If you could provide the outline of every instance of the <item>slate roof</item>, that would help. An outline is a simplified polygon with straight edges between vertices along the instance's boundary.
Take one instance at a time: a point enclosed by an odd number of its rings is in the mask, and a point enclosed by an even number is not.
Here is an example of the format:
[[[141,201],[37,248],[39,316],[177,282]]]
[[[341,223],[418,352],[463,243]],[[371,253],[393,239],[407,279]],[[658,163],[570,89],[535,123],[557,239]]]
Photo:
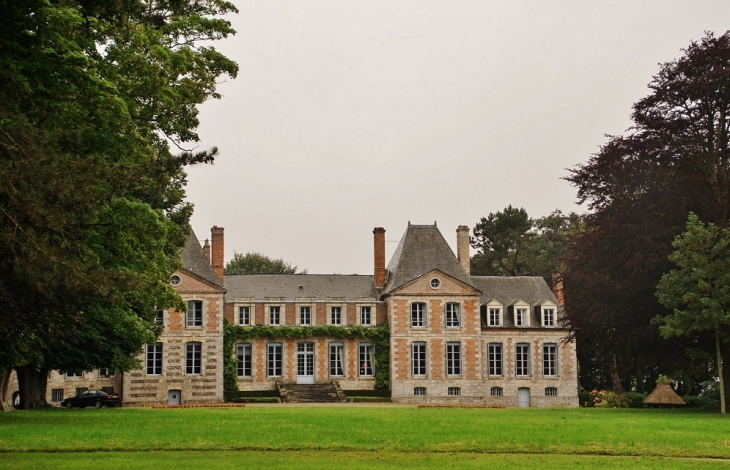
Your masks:
[[[202,248],[192,228],[191,229],[181,255],[183,264],[183,269],[195,274],[200,277],[218,286],[223,287],[223,284],[214,271],[211,265],[206,259]]]
[[[436,225],[413,225],[409,224],[396,249],[387,268],[389,272],[387,281],[383,292],[385,294],[430,271],[437,269],[450,276],[470,286],[475,287]]]
[[[310,274],[274,275],[259,274],[255,275],[225,275],[225,286],[227,290],[225,301],[232,301],[238,298],[251,298],[262,301],[272,297],[284,301],[294,301],[303,297],[319,300],[336,299],[346,301],[352,301],[365,299],[376,300],[378,296],[374,288],[373,275],[328,275]]]
[[[557,299],[543,277],[535,276],[471,276],[472,283],[482,292],[480,299],[481,304],[494,300],[498,301],[505,307],[503,313],[504,327],[514,327],[514,319],[508,307],[518,300],[522,300],[530,304],[531,325],[536,326],[541,325],[541,320],[536,312],[534,307],[547,300],[552,301],[557,307],[557,323],[560,327],[565,317],[564,309],[559,304]]]

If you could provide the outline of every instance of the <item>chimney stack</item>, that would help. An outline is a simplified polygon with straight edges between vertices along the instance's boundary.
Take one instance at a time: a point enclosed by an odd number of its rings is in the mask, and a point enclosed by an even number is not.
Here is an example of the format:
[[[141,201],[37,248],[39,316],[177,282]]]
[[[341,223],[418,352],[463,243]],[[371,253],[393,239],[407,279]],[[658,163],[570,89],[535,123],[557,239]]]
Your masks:
[[[386,280],[385,257],[385,229],[381,227],[377,227],[373,229],[374,239],[374,283],[376,288],[383,288]]]
[[[203,247],[205,259],[206,259],[209,265],[211,264],[211,247],[209,241],[209,239],[205,239],[205,242]]]
[[[457,256],[461,265],[468,275],[470,275],[470,230],[468,226],[464,225],[459,225],[456,230],[457,234]]]
[[[552,288],[553,292],[557,299],[560,306],[563,307],[565,306],[564,301],[564,294],[563,279],[562,274],[558,272],[552,274],[552,284],[553,284]]]
[[[211,259],[211,264],[214,271],[221,281],[223,281],[224,269],[224,228],[216,226],[211,227],[211,250],[212,254]]]

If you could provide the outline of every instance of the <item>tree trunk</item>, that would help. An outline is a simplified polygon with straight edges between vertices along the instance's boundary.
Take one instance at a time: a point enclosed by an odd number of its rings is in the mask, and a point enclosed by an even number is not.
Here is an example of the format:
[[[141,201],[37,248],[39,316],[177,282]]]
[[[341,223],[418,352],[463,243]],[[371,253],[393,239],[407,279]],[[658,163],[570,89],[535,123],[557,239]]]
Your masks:
[[[11,374],[12,374],[12,368],[8,368],[10,369],[0,371],[0,411],[4,412],[11,411],[12,407],[9,400],[8,392]]]
[[[716,320],[716,330],[715,328],[716,343],[717,361],[718,373],[720,381],[720,396],[721,412],[723,415],[726,414],[726,404],[725,381],[723,375],[723,363],[721,347],[719,323]]]
[[[623,393],[618,372],[618,366],[615,354],[612,357],[610,368],[610,372],[612,381],[613,390],[615,394],[620,395]]]
[[[16,367],[16,371],[19,385],[20,397],[20,409],[29,410],[35,410],[46,406],[45,395],[45,385],[47,381],[47,372],[37,370],[33,365],[24,365],[26,366]],[[41,386],[43,389],[43,395],[41,395]],[[43,379],[41,384],[41,378]]]
[[[723,367],[723,372],[719,374],[721,378],[721,385],[723,380],[725,384],[730,384],[730,367]],[[730,341],[720,345],[720,349],[723,357],[730,357]],[[726,409],[730,407],[730,394],[726,393],[725,396],[725,405]]]

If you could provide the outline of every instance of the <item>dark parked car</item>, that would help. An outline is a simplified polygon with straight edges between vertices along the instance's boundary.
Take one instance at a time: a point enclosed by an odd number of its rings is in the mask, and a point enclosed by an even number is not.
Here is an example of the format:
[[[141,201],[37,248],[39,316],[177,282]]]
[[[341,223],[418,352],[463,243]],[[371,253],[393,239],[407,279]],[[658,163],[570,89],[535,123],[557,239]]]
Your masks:
[[[109,393],[99,390],[89,390],[83,392],[75,397],[69,398],[62,401],[61,405],[68,408],[78,407],[83,408],[90,406],[98,408],[105,406],[113,407],[114,406],[121,406],[121,400],[118,394],[114,393]]]

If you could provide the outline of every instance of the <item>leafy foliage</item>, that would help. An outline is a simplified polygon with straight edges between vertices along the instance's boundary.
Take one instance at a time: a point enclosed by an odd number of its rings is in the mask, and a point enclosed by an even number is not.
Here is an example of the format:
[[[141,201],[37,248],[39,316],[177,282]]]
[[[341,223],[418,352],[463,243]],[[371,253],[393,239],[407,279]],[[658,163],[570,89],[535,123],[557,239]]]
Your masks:
[[[530,218],[523,208],[514,208],[510,205],[502,211],[491,213],[474,227],[471,245],[479,251],[472,257],[472,275],[538,275],[548,278],[554,273],[560,272],[562,262],[568,255],[572,238],[582,228],[582,217],[574,213],[565,215],[559,210],[537,220]]]
[[[655,288],[664,273],[672,269],[668,257],[673,239],[682,232],[690,211],[704,220],[726,227],[730,208],[730,131],[727,118],[730,107],[730,34],[716,37],[709,32],[705,38],[690,44],[680,59],[663,64],[649,85],[652,93],[632,106],[634,126],[627,136],[614,136],[586,163],[575,167],[567,179],[578,189],[578,199],[593,211],[586,219],[585,229],[576,240],[564,274],[566,309],[571,324],[577,331],[583,387],[603,386],[608,381],[630,387],[633,381],[644,388],[654,380],[659,370],[666,371],[682,382],[696,384],[708,378],[707,364],[693,361],[684,351],[707,349],[707,338],[693,340],[686,338],[663,339],[652,319],[669,313],[655,298]]]
[[[375,327],[365,327],[358,325],[348,327],[331,325],[307,326],[296,327],[290,326],[276,326],[258,325],[250,327],[237,326],[225,321],[224,330],[224,384],[225,390],[237,390],[236,364],[234,357],[234,346],[235,342],[250,340],[255,338],[278,339],[303,339],[319,337],[324,337],[342,339],[363,339],[368,340],[372,343],[374,350],[374,365],[375,389],[382,390],[389,388],[390,338],[390,331],[387,322],[383,322]]]
[[[233,259],[226,264],[224,271],[226,275],[251,274],[306,274],[306,269],[298,273],[297,266],[293,266],[282,259],[274,259],[257,252],[248,252],[245,255],[234,251]]]
[[[184,201],[185,165],[212,161],[217,149],[194,153],[182,147],[197,140],[197,105],[216,96],[215,87],[221,76],[236,77],[237,65],[205,43],[234,33],[228,21],[216,17],[236,10],[232,4],[219,0],[141,0],[113,2],[16,0],[0,2],[4,26],[0,35],[0,156],[4,163],[0,168],[0,295],[6,317],[0,324],[0,372],[14,367],[30,381],[21,383],[22,400],[27,407],[39,406],[41,382],[30,392],[31,382],[42,381],[47,368],[76,369],[111,367],[122,371],[135,365],[134,355],[160,332],[152,320],[156,308],[175,307],[180,301],[166,280],[179,263],[178,252],[184,241],[192,206]],[[170,144],[184,151],[173,156]]]
[[[720,228],[713,224],[703,224],[696,215],[691,213],[687,223],[687,230],[673,242],[674,252],[668,257],[677,267],[663,276],[657,287],[657,295],[659,302],[673,310],[672,314],[655,318],[660,325],[661,334],[666,337],[679,336],[693,336],[698,332],[709,331],[714,333],[716,350],[716,363],[720,377],[720,392],[722,404],[722,413],[725,414],[725,386],[722,370],[723,362],[721,342],[730,330],[730,230]]]

